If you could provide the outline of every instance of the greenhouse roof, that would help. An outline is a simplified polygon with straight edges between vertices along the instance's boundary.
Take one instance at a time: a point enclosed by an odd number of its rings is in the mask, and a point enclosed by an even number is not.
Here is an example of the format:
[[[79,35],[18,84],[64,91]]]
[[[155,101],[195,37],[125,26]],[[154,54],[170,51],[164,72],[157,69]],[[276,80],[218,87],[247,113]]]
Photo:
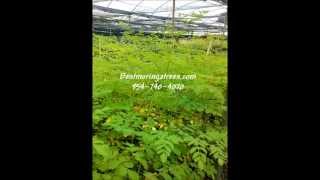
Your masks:
[[[129,25],[130,28],[141,31],[148,32],[159,32],[169,25],[172,21],[173,0],[93,0],[93,30],[96,32],[105,32],[117,30],[123,30],[122,23]],[[191,32],[195,34],[214,33],[226,32],[226,19],[227,9],[226,0],[175,0],[175,29]]]

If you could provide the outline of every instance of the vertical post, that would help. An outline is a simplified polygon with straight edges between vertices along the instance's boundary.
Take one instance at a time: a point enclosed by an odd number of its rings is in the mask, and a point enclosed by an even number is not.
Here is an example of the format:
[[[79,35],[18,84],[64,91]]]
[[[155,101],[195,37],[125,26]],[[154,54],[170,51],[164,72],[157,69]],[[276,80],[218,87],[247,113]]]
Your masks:
[[[108,33],[107,22],[105,22],[105,35],[109,34]]]
[[[131,34],[130,30],[131,32],[131,23],[130,25],[131,21],[131,15],[129,15],[128,20],[128,25],[127,29]],[[129,28],[129,29],[128,30],[128,28]],[[133,29],[133,28],[132,27],[132,29]]]
[[[99,51],[99,57],[101,57],[101,41],[99,37],[98,37]]]
[[[207,55],[208,56],[209,55],[212,48],[212,46],[213,40],[210,40],[207,50],[206,56]]]
[[[175,0],[173,0],[173,4],[172,13],[172,31],[174,34],[175,28]]]
[[[129,15],[128,18],[128,26],[130,26],[131,15]]]
[[[227,15],[225,15],[224,18],[224,36],[226,34],[227,30]]]

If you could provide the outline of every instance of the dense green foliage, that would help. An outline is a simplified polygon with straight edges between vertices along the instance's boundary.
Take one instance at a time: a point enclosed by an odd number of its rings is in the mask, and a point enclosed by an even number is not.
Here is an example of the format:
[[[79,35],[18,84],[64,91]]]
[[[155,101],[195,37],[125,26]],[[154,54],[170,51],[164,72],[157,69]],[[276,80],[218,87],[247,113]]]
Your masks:
[[[93,172],[94,180],[118,180],[126,179],[167,180],[174,179],[181,180],[226,179],[227,154],[226,103],[227,62],[226,51],[226,41],[210,37],[203,39],[187,39],[174,42],[169,39],[161,39],[154,35],[147,36],[131,35],[127,34],[120,38],[112,36],[102,36],[94,35],[93,60],[94,70],[93,113]],[[140,91],[134,91],[131,85],[136,82],[152,82],[152,80],[118,80],[122,72],[139,74],[152,73],[197,74],[197,79],[189,81],[184,80],[162,80],[163,83],[183,83],[186,87],[182,90],[153,90],[147,89]]]

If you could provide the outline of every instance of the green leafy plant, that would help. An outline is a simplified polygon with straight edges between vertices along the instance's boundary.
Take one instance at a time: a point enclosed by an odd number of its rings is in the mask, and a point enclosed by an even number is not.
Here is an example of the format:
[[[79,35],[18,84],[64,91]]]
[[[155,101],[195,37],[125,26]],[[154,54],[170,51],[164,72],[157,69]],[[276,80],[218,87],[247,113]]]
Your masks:
[[[227,165],[227,146],[226,111],[227,69],[226,48],[207,55],[207,48],[211,40],[217,37],[185,39],[181,39],[177,45],[172,49],[172,40],[165,38],[161,38],[156,35],[144,36],[140,34],[133,35],[126,32],[119,40],[114,36],[104,36],[94,35],[93,40],[93,171],[93,180],[115,180],[119,179],[138,180],[183,180],[190,179],[194,180],[211,179],[224,179]],[[164,90],[154,91],[147,89],[140,91],[134,91],[131,86],[135,82],[153,83],[153,80],[119,80],[119,75],[124,72],[134,74],[143,74],[147,73],[162,74],[166,73],[185,74],[197,73],[197,79],[193,81],[169,80],[163,80],[162,83],[184,83],[185,87],[182,91],[172,91]],[[219,39],[224,43],[224,39]]]

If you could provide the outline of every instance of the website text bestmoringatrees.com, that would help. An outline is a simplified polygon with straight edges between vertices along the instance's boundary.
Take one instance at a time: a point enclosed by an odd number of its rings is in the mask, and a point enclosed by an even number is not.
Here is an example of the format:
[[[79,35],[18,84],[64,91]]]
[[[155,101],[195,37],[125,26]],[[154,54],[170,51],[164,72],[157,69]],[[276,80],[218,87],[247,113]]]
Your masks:
[[[176,74],[133,74],[121,73],[120,75],[120,79],[128,80],[139,79],[143,79],[160,80],[192,80],[196,79],[196,74],[188,74],[184,75]]]

